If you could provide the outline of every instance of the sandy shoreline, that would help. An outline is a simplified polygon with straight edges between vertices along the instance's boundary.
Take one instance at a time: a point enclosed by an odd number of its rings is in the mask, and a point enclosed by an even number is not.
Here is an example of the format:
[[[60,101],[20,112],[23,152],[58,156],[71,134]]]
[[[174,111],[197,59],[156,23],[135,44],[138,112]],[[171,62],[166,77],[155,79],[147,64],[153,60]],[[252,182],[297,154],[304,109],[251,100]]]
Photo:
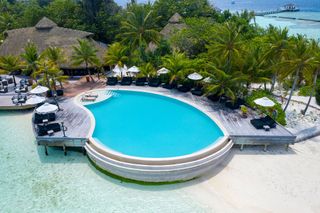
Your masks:
[[[238,148],[233,148],[232,152],[224,164],[210,175],[190,182],[184,190],[187,194],[201,203],[208,212],[314,212],[319,212],[320,208],[320,168],[319,164],[320,158],[320,137],[292,146],[287,153],[282,147],[271,147],[267,153],[263,152],[261,147],[254,147],[248,148],[241,152]],[[216,171],[216,175],[212,176]]]

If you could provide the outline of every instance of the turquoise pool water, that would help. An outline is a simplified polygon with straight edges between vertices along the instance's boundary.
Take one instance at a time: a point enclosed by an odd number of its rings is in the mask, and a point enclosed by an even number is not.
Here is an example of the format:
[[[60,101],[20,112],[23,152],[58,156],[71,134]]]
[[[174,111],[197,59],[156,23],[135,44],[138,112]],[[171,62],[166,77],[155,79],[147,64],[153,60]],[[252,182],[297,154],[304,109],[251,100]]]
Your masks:
[[[112,212],[116,213],[129,212],[144,212],[148,213],[153,212],[176,212],[180,213],[189,212],[211,212],[208,206],[193,199],[194,198],[183,189],[191,183],[187,183],[159,186],[144,186],[126,183],[111,178],[95,170],[88,161],[87,157],[82,155],[80,152],[70,151],[66,157],[61,149],[49,148],[49,156],[45,156],[43,148],[36,145],[31,126],[31,112],[0,112],[0,124],[1,128],[0,145],[0,212],[17,212],[21,213],[25,212],[29,213],[38,212],[65,212],[69,213],[74,212],[80,213],[84,212]]]
[[[113,96],[105,101],[95,104],[86,106],[93,114],[96,120],[96,126],[93,136],[97,141],[111,149],[120,153],[131,156],[153,158],[176,157],[191,154],[205,148],[214,143],[224,134],[214,121],[202,112],[195,108],[189,105],[177,100],[159,95],[141,92],[125,91],[114,91]]]

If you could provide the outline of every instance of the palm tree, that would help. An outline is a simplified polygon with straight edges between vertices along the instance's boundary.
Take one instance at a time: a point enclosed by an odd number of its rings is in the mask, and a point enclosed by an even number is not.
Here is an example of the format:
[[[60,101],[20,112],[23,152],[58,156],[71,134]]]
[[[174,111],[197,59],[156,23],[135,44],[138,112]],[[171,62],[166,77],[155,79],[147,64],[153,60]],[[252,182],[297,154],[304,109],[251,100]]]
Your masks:
[[[310,48],[307,40],[303,36],[299,35],[298,36],[298,37],[294,39],[295,44],[291,54],[289,60],[284,61],[281,65],[281,70],[280,77],[282,81],[284,79],[293,74],[294,80],[289,96],[288,100],[285,107],[284,106],[284,111],[286,111],[292,98],[293,93],[297,85],[299,78],[300,73],[308,72],[313,66],[314,61],[313,63],[314,58],[313,57],[311,48]]]
[[[216,39],[212,41],[212,43],[211,44],[207,46],[209,55],[213,55],[215,57],[221,57],[222,60],[225,61],[225,69],[228,74],[232,71],[232,61],[233,63],[235,57],[239,57],[240,55],[243,51],[243,42],[241,36],[241,27],[238,27],[234,24],[230,22],[226,22],[225,24],[221,25],[217,25],[216,34]]]
[[[134,4],[130,6],[128,13],[127,11],[127,16],[126,20],[121,23],[122,24],[121,29],[122,33],[120,35],[121,39],[124,44],[129,44],[132,50],[143,46],[147,47],[151,41],[152,43],[158,44],[160,40],[160,35],[157,29],[157,20],[160,18],[155,16],[153,12],[148,6]]]
[[[65,62],[66,60],[65,54],[64,53],[62,49],[58,47],[49,47],[43,52],[41,57],[43,57],[49,60],[50,61],[59,68],[60,68],[61,64]],[[63,88],[63,84],[61,84],[67,80],[68,79],[64,76],[63,78],[63,73],[60,72],[62,72],[61,69],[59,73],[58,71],[60,77],[57,77],[56,80],[57,81],[59,82],[61,88]]]
[[[183,79],[189,72],[193,70],[191,66],[191,61],[186,57],[184,53],[180,53],[180,52],[175,51],[171,54],[173,55],[169,55],[162,57],[163,65],[161,65],[169,70],[170,70],[169,75],[169,83],[171,84],[176,81],[179,80]]]
[[[24,67],[23,66],[22,62],[21,62],[19,57],[11,55],[7,55],[9,56],[1,56],[0,59],[0,74],[8,74],[13,76],[14,85],[16,86],[15,73],[15,72],[20,70]]]
[[[88,68],[89,65],[95,66],[95,65],[99,64],[99,60],[97,56],[97,52],[98,50],[92,46],[88,40],[84,39],[82,40],[78,40],[78,46],[73,46],[73,50],[74,50],[72,57],[73,63],[75,66],[79,66],[84,63],[85,64],[85,68],[87,72],[89,75],[90,79],[94,82],[94,80],[92,76],[91,77],[91,72]]]
[[[59,67],[62,66],[60,65],[66,61],[66,57],[62,49],[58,47],[55,47],[51,46],[44,50],[44,51],[42,55]]]
[[[312,39],[310,45],[313,52],[314,58],[314,68],[309,70],[308,71],[303,73],[305,78],[312,86],[311,90],[310,91],[310,95],[306,106],[302,113],[304,115],[305,115],[310,105],[311,100],[315,92],[316,87],[317,85],[317,81],[320,70],[320,49],[319,42],[315,41],[317,40]]]
[[[139,67],[140,71],[138,75],[138,77],[155,77],[157,74],[155,67],[150,63],[147,63]]]
[[[268,30],[268,32],[265,38],[266,48],[266,52],[264,58],[269,61],[271,65],[271,69],[273,70],[271,87],[270,91],[272,92],[274,89],[275,84],[277,80],[279,65],[285,60],[288,55],[288,53],[292,46],[290,40],[290,38],[288,34],[288,29],[286,28],[282,29],[271,26]]]
[[[116,43],[111,44],[106,52],[104,57],[104,61],[105,65],[111,66],[118,65],[119,67],[123,67],[126,62],[128,62],[129,59],[127,55],[128,51],[128,48],[124,46],[120,43],[118,42],[114,42]]]
[[[270,80],[268,76],[269,73],[267,68],[267,64],[265,60],[263,58],[263,50],[260,46],[252,45],[249,49],[248,53],[244,56],[244,60],[240,63],[239,70],[244,74],[247,76],[247,88],[249,88],[250,84],[255,83],[264,83],[270,82]]]
[[[24,52],[21,55],[21,56],[24,60],[25,64],[25,68],[22,70],[28,75],[32,75],[33,72],[37,70],[37,63],[40,57],[38,53],[38,51],[36,46],[34,43],[28,42],[24,48]],[[36,78],[35,80],[37,81]]]
[[[207,65],[212,69],[208,72],[204,73],[208,78],[211,81],[206,85],[205,90],[207,94],[212,94],[217,95],[219,96],[224,95],[231,99],[233,101],[235,101],[237,97],[237,92],[239,91],[239,87],[243,82],[247,81],[247,76],[244,75],[240,72],[233,72],[230,74],[218,68],[214,65],[212,64]]]

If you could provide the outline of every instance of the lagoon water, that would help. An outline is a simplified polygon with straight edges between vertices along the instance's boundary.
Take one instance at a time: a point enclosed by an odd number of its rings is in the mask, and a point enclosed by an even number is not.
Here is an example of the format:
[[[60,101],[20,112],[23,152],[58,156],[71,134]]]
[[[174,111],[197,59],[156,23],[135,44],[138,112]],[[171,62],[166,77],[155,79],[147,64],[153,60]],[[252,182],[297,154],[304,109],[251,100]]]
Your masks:
[[[43,148],[36,145],[32,130],[30,112],[0,112],[0,124],[1,128],[0,145],[0,212],[112,212],[210,212],[208,209],[187,196],[180,184],[169,185],[165,186],[144,186],[122,182],[104,175],[91,166],[86,156],[84,156],[79,152],[69,151],[67,156],[64,156],[62,150],[49,148],[49,156],[45,156]]]
[[[238,11],[246,10],[263,11],[269,11],[277,9],[284,5],[288,3],[293,3],[297,5],[301,10],[300,12],[290,13],[282,13],[275,15],[277,16],[293,18],[305,18],[309,19],[320,20],[320,0],[258,0],[235,0],[233,5],[231,0],[209,0],[213,5],[223,10],[229,10],[233,12]],[[288,27],[290,35],[302,34],[310,38],[318,40],[320,39],[320,22],[304,21],[280,18],[270,17],[257,17],[256,23],[262,27],[268,27],[270,24],[281,28]],[[124,6],[131,0],[116,0],[117,3]],[[150,0],[138,0],[139,3],[144,3]],[[150,2],[155,2],[151,0]]]

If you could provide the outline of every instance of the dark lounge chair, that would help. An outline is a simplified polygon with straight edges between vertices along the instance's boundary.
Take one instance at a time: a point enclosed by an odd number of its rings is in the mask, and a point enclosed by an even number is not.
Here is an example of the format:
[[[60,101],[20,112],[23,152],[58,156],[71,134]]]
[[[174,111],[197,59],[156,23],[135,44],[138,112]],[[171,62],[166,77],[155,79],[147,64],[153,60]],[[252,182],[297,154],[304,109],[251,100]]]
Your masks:
[[[7,93],[8,91],[8,87],[6,86],[2,86],[0,89],[0,93]]]
[[[132,77],[123,77],[121,80],[120,84],[126,86],[128,86],[132,84]]]
[[[51,131],[52,133],[61,131],[61,127],[59,123],[51,123],[53,124],[43,125],[37,125],[37,132],[38,136],[43,136],[50,135]]]
[[[46,123],[43,121],[51,122],[56,120],[56,115],[55,113],[41,114],[35,113],[34,118],[34,123],[37,124]]]
[[[182,85],[178,85],[177,89],[179,90],[177,91],[184,92],[188,92],[192,89],[191,88],[189,85],[185,84],[180,84]]]
[[[208,98],[208,99],[213,102],[218,102],[220,100],[220,96],[216,94],[212,94],[206,97]]]
[[[148,85],[151,87],[156,87],[160,86],[161,82],[162,81],[158,78],[150,78],[148,81]]]
[[[250,120],[251,124],[257,129],[265,129],[265,127],[272,128],[276,128],[276,123],[270,116],[266,116],[266,117],[258,119],[254,119]]]
[[[171,89],[176,88],[177,85],[174,83],[165,83],[162,87],[166,89]]]
[[[117,84],[118,82],[118,81],[117,77],[108,77],[107,80],[106,84],[112,86]]]
[[[138,86],[145,86],[147,81],[146,77],[139,77],[141,78],[137,78],[135,83],[137,87]]]
[[[57,96],[63,96],[64,95],[64,91],[62,89],[58,89],[57,91],[56,89]]]
[[[192,94],[198,96],[202,96],[204,94],[203,89],[204,88],[198,87],[191,90],[191,92]]]

